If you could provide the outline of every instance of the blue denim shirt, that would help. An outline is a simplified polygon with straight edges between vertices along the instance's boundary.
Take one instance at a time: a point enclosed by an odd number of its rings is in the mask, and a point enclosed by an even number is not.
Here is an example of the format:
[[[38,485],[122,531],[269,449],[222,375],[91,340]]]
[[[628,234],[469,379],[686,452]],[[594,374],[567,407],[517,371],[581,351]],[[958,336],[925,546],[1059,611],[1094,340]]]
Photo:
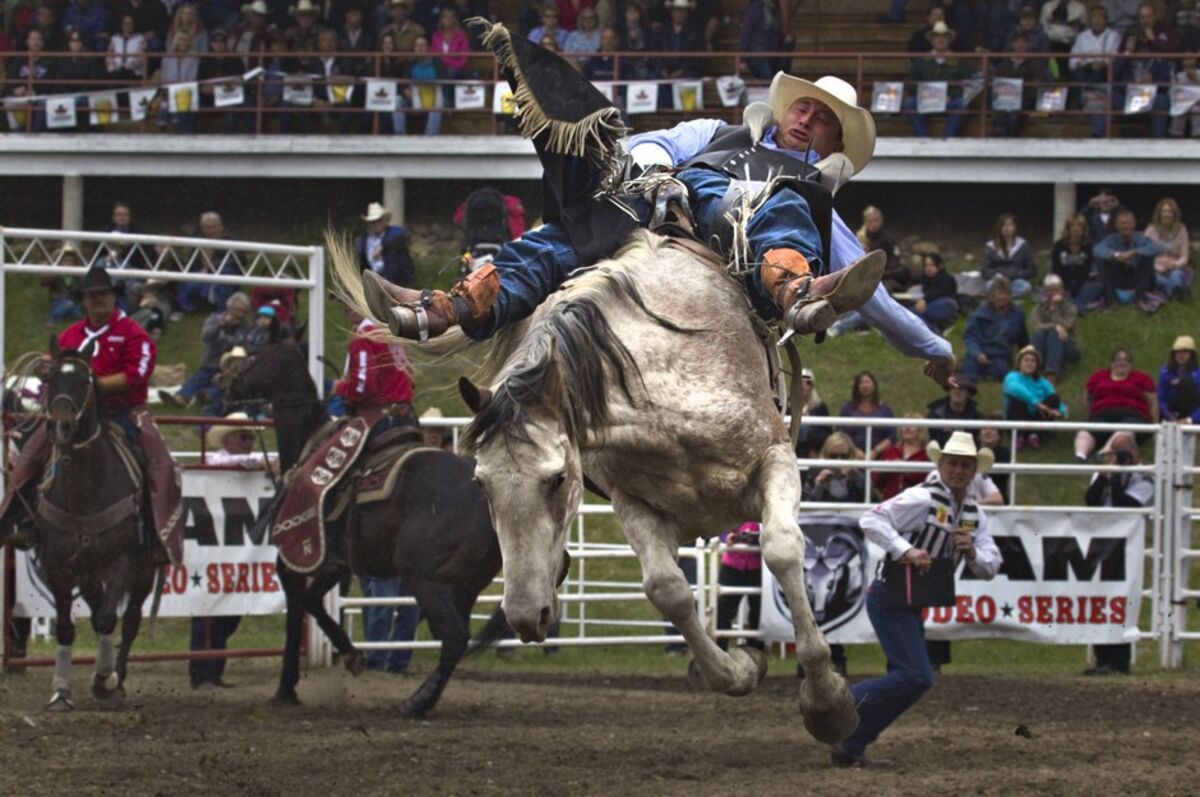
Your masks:
[[[1014,304],[1005,313],[998,313],[993,310],[990,304],[984,303],[970,317],[964,335],[964,341],[967,358],[973,360],[982,352],[991,359],[1000,358],[1007,361],[1011,356],[1014,349],[1028,344],[1024,312]]]

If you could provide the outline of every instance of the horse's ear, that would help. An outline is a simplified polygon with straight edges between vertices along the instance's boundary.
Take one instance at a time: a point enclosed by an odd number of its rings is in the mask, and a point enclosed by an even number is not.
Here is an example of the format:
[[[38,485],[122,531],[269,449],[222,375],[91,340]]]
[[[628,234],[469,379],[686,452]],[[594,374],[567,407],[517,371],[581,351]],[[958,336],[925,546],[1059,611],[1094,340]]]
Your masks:
[[[458,385],[460,394],[467,405],[473,413],[478,414],[491,402],[492,395],[490,390],[478,387],[468,378],[464,376],[459,379]]]
[[[52,357],[57,357],[60,352],[60,347],[58,341],[58,336],[51,333],[49,341],[49,351]]]

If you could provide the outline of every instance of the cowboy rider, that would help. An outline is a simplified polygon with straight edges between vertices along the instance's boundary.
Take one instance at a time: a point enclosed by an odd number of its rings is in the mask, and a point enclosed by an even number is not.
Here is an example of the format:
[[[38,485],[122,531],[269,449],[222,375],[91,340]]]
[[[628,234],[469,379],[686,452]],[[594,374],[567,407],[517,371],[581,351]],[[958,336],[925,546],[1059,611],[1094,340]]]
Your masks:
[[[730,126],[716,119],[689,120],[669,130],[633,135],[624,144],[632,159],[641,166],[663,165],[682,170],[676,175],[688,188],[700,239],[706,241],[723,213],[721,202],[729,186],[731,171],[755,181],[791,168],[793,177],[816,161],[834,162],[846,173],[860,173],[874,154],[875,126],[869,112],[857,106],[856,90],[842,79],[827,75],[814,83],[779,72],[772,82],[768,102],[773,120],[756,144],[748,126]],[[753,262],[762,264],[755,271],[750,292],[758,310],[769,317],[783,315],[800,334],[823,331],[841,314],[855,308],[905,355],[926,358],[926,374],[945,385],[955,368],[951,346],[878,287],[878,276],[868,265],[856,236],[834,211],[831,229],[829,274],[817,277],[823,244],[806,200],[786,186],[773,194],[752,216],[746,228]],[[470,337],[485,339],[499,328],[526,317],[577,268],[587,264],[572,245],[569,231],[552,221],[503,246],[492,264],[466,277],[448,292],[407,290],[364,274],[364,288],[370,308],[400,337],[436,336],[457,323]],[[831,303],[832,312],[819,307]]]
[[[135,452],[140,451],[153,523],[173,562],[178,562],[181,554],[182,499],[180,474],[145,403],[150,379],[155,367],[157,352],[155,341],[141,327],[116,306],[117,292],[109,274],[104,268],[92,267],[86,274],[81,291],[85,317],[70,326],[59,335],[57,343],[61,349],[78,351],[93,345],[91,364],[99,390],[101,416],[121,426]],[[23,525],[32,519],[25,515],[25,507],[32,507],[33,490],[52,452],[45,420],[39,422],[16,458],[0,506],[0,530]],[[19,491],[24,500],[12,501]],[[17,539],[25,536],[18,530]]]
[[[414,388],[403,348],[386,340],[381,329],[348,306],[344,306],[345,317],[354,330],[349,346],[343,376],[334,383],[333,392],[352,413],[365,418],[371,428],[368,440],[395,426],[417,426],[412,406]]]

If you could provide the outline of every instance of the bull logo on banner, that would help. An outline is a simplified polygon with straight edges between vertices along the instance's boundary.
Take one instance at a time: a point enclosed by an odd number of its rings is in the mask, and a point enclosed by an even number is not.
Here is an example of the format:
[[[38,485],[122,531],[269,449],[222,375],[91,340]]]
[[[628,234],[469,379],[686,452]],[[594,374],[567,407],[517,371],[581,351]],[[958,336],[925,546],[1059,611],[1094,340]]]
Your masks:
[[[822,632],[827,633],[848,623],[863,610],[868,582],[868,557],[864,535],[855,518],[835,515],[808,515],[797,518],[805,534],[805,573],[808,598],[815,618]],[[777,582],[773,582],[772,598],[781,614],[791,616],[785,595]]]

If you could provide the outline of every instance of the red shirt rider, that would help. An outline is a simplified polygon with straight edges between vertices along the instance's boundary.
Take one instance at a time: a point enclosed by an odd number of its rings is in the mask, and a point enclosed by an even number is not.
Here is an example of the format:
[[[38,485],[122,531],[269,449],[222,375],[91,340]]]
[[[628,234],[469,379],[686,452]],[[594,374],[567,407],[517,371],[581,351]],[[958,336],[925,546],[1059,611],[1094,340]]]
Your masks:
[[[130,318],[121,309],[116,309],[105,323],[94,329],[86,318],[74,323],[60,334],[58,342],[61,349],[79,350],[92,340],[97,342],[90,365],[98,378],[124,372],[129,389],[124,392],[104,394],[101,400],[107,409],[131,408],[146,403],[150,375],[154,372],[157,353],[156,345],[143,328]]]
[[[411,403],[413,396],[413,383],[408,371],[407,361],[400,345],[390,344],[383,338],[383,333],[368,320],[364,318],[357,326],[349,346],[344,376],[335,383],[334,391],[350,409],[365,406],[385,406],[398,403]]]

